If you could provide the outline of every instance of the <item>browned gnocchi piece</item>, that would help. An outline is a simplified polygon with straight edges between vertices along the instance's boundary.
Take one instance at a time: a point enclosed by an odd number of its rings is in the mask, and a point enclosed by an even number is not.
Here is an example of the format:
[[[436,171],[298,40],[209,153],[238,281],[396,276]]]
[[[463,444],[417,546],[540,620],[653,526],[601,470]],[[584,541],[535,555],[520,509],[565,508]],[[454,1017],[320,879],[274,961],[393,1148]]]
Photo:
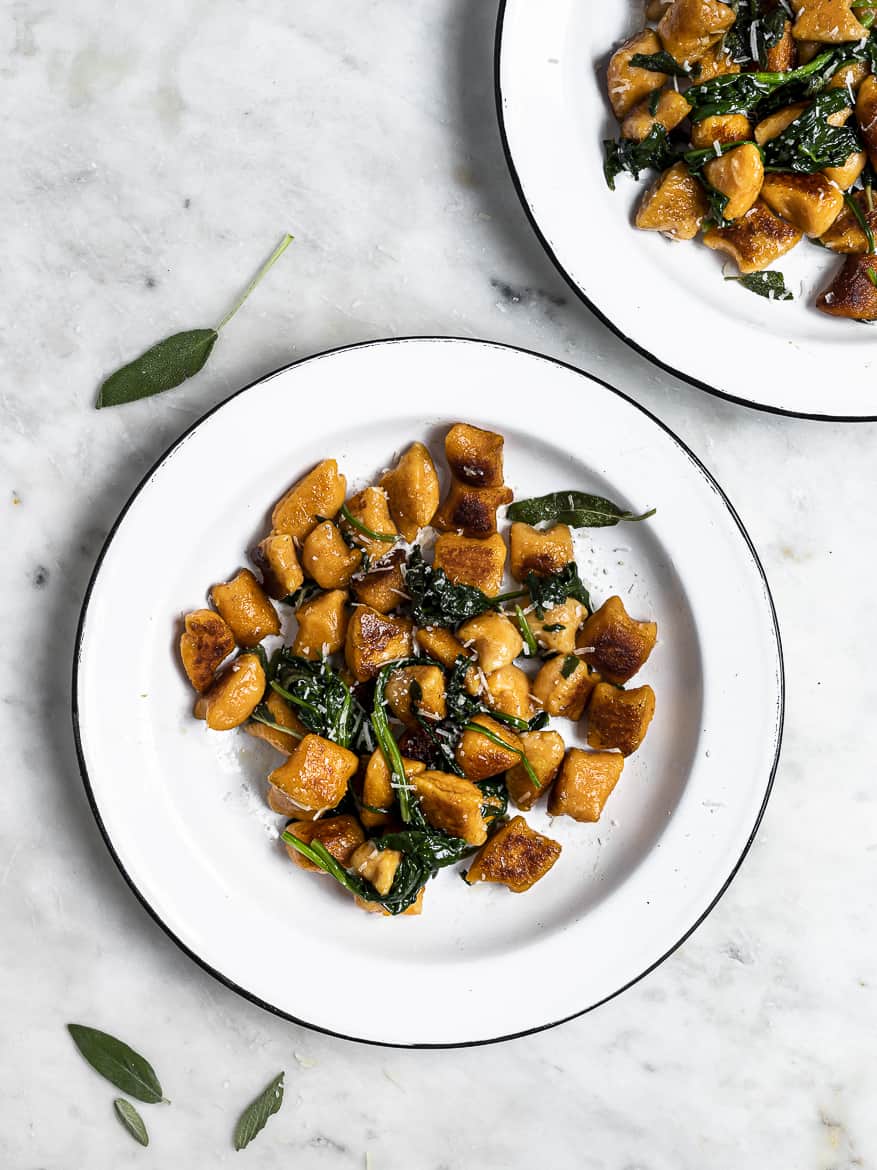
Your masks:
[[[403,566],[407,562],[404,550],[398,549],[384,557],[361,576],[357,575],[351,580],[351,588],[356,601],[382,613],[388,613],[397,608],[408,598],[405,588]]]
[[[346,491],[346,479],[338,470],[337,462],[333,459],[325,459],[292,486],[274,507],[272,514],[273,532],[290,534],[299,543],[321,519],[333,519],[343,503]]]
[[[710,115],[692,123],[691,134],[692,147],[701,148],[711,147],[716,144],[725,145],[751,139],[753,134],[751,125],[747,117],[742,114]]]
[[[531,828],[522,816],[516,816],[492,836],[475,857],[466,875],[468,884],[484,881],[503,884],[514,893],[526,892],[553,867],[561,852],[561,844]]]
[[[548,811],[551,816],[567,815],[580,822],[595,822],[599,820],[605,804],[615,787],[623,771],[624,758],[620,753],[599,751],[591,752],[571,748],[564,760],[549,797]]]
[[[507,552],[505,542],[500,534],[496,533],[484,539],[471,538],[453,533],[444,533],[436,539],[434,553],[434,568],[443,570],[449,580],[456,584],[467,584],[479,588],[489,596],[496,596],[501,590]]]
[[[507,617],[494,611],[488,611],[468,620],[459,627],[457,635],[465,648],[474,652],[483,671],[489,674],[513,663],[515,659],[521,655],[523,648],[523,639],[516,625]]]
[[[367,606],[359,605],[348,622],[345,644],[345,660],[352,675],[359,682],[365,682],[376,676],[384,664],[410,655],[412,648],[413,624],[409,618],[379,613]]]
[[[792,9],[797,14],[792,33],[797,40],[815,42],[821,44],[840,44],[869,37],[869,29],[856,18],[851,5],[851,0],[792,0]]]
[[[501,488],[504,484],[503,450],[504,440],[503,435],[458,422],[448,430],[445,441],[445,454],[453,478],[462,484],[480,488]]]
[[[371,755],[366,765],[363,777],[360,818],[363,825],[369,828],[388,824],[392,819],[391,808],[395,798],[392,775],[382,751],[379,747]],[[410,780],[412,776],[425,770],[425,763],[402,756],[402,765],[406,779]]]
[[[227,583],[214,585],[211,590],[211,599],[230,629],[237,644],[248,648],[256,645],[266,637],[280,633],[280,622],[277,613],[265,592],[251,571],[243,568]]]
[[[850,254],[828,288],[821,294],[816,303],[819,310],[826,314],[861,321],[877,321],[877,256],[870,254],[857,255]]]
[[[764,201],[758,200],[746,214],[726,228],[712,228],[704,234],[703,241],[709,248],[726,253],[736,262],[740,273],[746,274],[762,270],[785,254],[803,238],[801,231],[774,214]]]
[[[679,62],[690,63],[698,62],[722,37],[735,21],[735,11],[730,5],[714,0],[674,0],[662,17],[658,26],[658,32],[662,46]]]
[[[308,733],[297,745],[294,751],[282,765],[271,772],[268,778],[270,783],[280,789],[302,809],[313,811],[334,808],[346,793],[349,781],[358,768],[358,758],[353,752],[323,737]]]
[[[808,174],[771,173],[765,176],[760,196],[774,213],[780,216],[811,238],[821,237],[833,223],[844,206],[843,193],[824,176],[818,173]]]
[[[236,658],[221,671],[211,686],[196,702],[194,712],[197,718],[202,718],[212,730],[231,730],[248,720],[261,700],[266,686],[266,676],[259,657],[255,654],[245,653]]]
[[[629,63],[634,55],[651,55],[660,51],[662,47],[657,33],[650,29],[644,29],[624,42],[613,54],[609,62],[607,72],[607,87],[609,100],[616,117],[620,120],[637,104],[655,90],[662,88],[669,75],[633,66]]]
[[[709,210],[706,193],[702,185],[689,171],[685,163],[679,161],[662,174],[644,194],[635,217],[635,226],[642,230],[659,231],[675,239],[686,240],[694,238],[700,230]]]
[[[362,553],[356,549],[349,547],[343,538],[340,531],[332,521],[328,520],[318,524],[308,535],[303,544],[301,561],[303,569],[323,590],[345,589],[362,563]]]
[[[304,576],[298,557],[294,537],[285,533],[278,533],[267,536],[252,549],[251,558],[262,575],[263,587],[270,597],[281,601],[294,593],[303,585]]]
[[[646,99],[634,106],[625,117],[621,126],[621,134],[624,138],[639,142],[645,139],[657,124],[668,131],[672,130],[688,116],[690,105],[683,95],[674,89],[669,89],[660,93],[657,101],[653,103],[652,98]]]
[[[187,614],[184,619],[184,629],[180,639],[180,656],[186,674],[194,689],[200,693],[206,691],[213,682],[216,670],[235,647],[235,641],[231,630],[223,618],[213,610],[201,609]]]
[[[641,669],[654,648],[657,638],[657,624],[649,621],[636,621],[629,616],[620,597],[612,596],[584,623],[578,638],[584,660],[610,683],[624,684]]]
[[[529,720],[533,713],[533,706],[530,694],[530,681],[526,673],[514,664],[509,664],[485,676],[486,702],[491,709],[522,720]]]
[[[556,776],[564,757],[565,747],[563,739],[558,732],[550,730],[521,733],[520,739],[524,753],[539,782],[539,788],[535,787],[521,761],[506,772],[506,783],[510,798],[518,808],[526,811],[532,808],[536,802],[547,793]]]
[[[764,167],[760,150],[755,144],[747,143],[736,147],[709,161],[704,167],[704,176],[709,184],[727,198],[723,213],[727,220],[736,220],[750,209],[759,195],[764,178]]]
[[[416,665],[403,667],[390,673],[385,690],[386,700],[393,714],[407,727],[419,726],[417,715],[428,720],[440,721],[445,718],[446,712],[444,672],[437,666],[429,665]]]
[[[303,603],[296,612],[298,626],[293,644],[293,653],[313,661],[338,651],[344,645],[348,627],[347,592],[338,589],[316,595]]]
[[[587,743],[594,748],[608,750],[616,749],[626,757],[636,751],[642,743],[655,712],[655,695],[653,689],[647,685],[625,691],[601,681],[594,689],[588,708],[588,724]]]
[[[470,844],[477,845],[483,843],[487,835],[487,823],[483,814],[484,796],[476,784],[469,779],[438,771],[426,770],[413,773],[411,783],[417,795],[423,815],[430,824],[453,836],[458,836]]]
[[[588,612],[584,604],[571,597],[559,605],[545,611],[541,619],[533,609],[526,613],[526,620],[539,646],[554,653],[563,654],[571,653],[575,649],[577,633]]]
[[[372,559],[383,557],[397,540],[399,533],[390,515],[387,497],[383,489],[376,486],[370,486],[357,493],[347,501],[346,510],[350,517],[343,515],[340,524],[352,541]]]
[[[544,662],[533,683],[533,695],[544,711],[550,715],[575,720],[581,718],[595,687],[600,680],[599,674],[592,672],[584,661],[576,655],[559,655]]]
[[[461,737],[455,753],[456,763],[470,780],[479,781],[491,778],[507,770],[520,760],[523,749],[519,737],[512,731],[488,716],[480,714],[473,718]]]
[[[513,522],[509,532],[510,549],[510,571],[515,580],[523,583],[530,572],[539,576],[548,576],[557,573],[574,560],[573,542],[570,528],[564,524],[556,524],[543,531],[523,522]]]
[[[423,443],[415,442],[406,450],[392,470],[384,472],[379,481],[379,485],[386,493],[390,512],[399,531],[407,541],[413,541],[421,528],[430,524],[439,505],[439,484],[438,475],[430,453]]]
[[[348,865],[355,851],[366,840],[361,826],[353,815],[340,815],[316,820],[294,822],[288,825],[286,831],[306,844],[319,843],[343,866]],[[291,860],[300,867],[308,871],[322,873],[323,871],[292,845],[286,843],[286,850]]]
[[[458,532],[468,537],[485,537],[497,531],[497,508],[512,501],[513,492],[506,486],[477,488],[453,479],[446,498],[433,520],[433,526],[442,532]]]

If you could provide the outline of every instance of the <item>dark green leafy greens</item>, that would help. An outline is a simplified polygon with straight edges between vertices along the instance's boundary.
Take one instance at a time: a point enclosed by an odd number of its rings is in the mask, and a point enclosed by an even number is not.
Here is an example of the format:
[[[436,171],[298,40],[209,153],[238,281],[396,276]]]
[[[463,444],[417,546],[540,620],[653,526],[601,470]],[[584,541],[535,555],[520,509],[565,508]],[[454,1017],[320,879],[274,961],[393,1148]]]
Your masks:
[[[766,170],[802,173],[813,173],[827,167],[843,165],[851,154],[861,149],[861,144],[855,132],[849,126],[833,126],[827,120],[829,116],[846,108],[849,102],[849,96],[845,88],[837,88],[815,97],[809,106],[778,135],[764,144],[763,153]]]
[[[122,1091],[143,1102],[155,1103],[164,1101],[162,1089],[154,1070],[147,1060],[126,1044],[109,1034],[93,1028],[77,1024],[67,1024],[68,1030],[80,1052],[94,1069]]]
[[[760,271],[740,276],[725,276],[725,280],[739,283],[748,290],[768,299],[773,300],[789,301],[793,299],[793,294],[786,288],[783,273],[776,271]]]
[[[671,165],[677,159],[677,153],[668,136],[666,129],[659,123],[655,123],[645,138],[640,142],[625,138],[604,140],[604,176],[610,189],[615,190],[615,180],[620,173],[627,172],[637,179],[642,171],[650,169],[662,171]]]
[[[762,0],[736,0],[736,21],[725,35],[723,41],[723,52],[735,63],[743,65],[756,64],[765,67],[768,50],[780,43],[788,15],[781,3],[770,11],[764,11]]]
[[[540,621],[544,616],[546,611],[561,605],[569,598],[577,600],[590,609],[590,600],[588,591],[582,582],[575,562],[570,562],[556,574],[541,576],[531,572],[527,574],[527,586],[531,602]]]
[[[149,1137],[144,1121],[134,1106],[124,1098],[116,1098],[113,1103],[116,1114],[123,1126],[139,1144],[145,1147],[149,1145]]]
[[[234,1150],[239,1151],[245,1148],[264,1128],[269,1118],[280,1110],[283,1101],[284,1089],[284,1072],[280,1072],[263,1091],[242,1113],[236,1125],[233,1136]]]
[[[268,673],[270,687],[295,707],[296,714],[307,730],[353,750],[372,751],[373,745],[364,709],[350,688],[324,657],[315,662],[296,656],[286,647],[274,654]],[[269,716],[260,718],[260,722],[268,722]]]
[[[622,521],[637,522],[649,518],[655,514],[655,508],[637,515],[600,496],[576,491],[562,491],[515,502],[507,508],[508,519],[534,525],[545,522],[549,524],[562,523],[574,527],[594,527],[613,526]]]
[[[452,583],[441,568],[436,569],[425,561],[419,546],[412,550],[405,571],[405,589],[411,600],[411,614],[416,624],[425,627],[451,627],[496,607],[497,599],[490,598],[479,589],[473,586]]]
[[[662,50],[651,54],[634,54],[630,59],[629,64],[634,67],[678,77],[697,77],[700,72],[700,65],[697,63],[690,65],[678,62],[669,52]]]
[[[216,328],[203,328],[176,333],[159,342],[108,377],[101,385],[96,403],[97,408],[120,405],[157,394],[176,387],[202,369],[209,357],[222,329],[241,307],[251,293],[292,241],[293,237],[287,234],[250,283],[242,295]]]

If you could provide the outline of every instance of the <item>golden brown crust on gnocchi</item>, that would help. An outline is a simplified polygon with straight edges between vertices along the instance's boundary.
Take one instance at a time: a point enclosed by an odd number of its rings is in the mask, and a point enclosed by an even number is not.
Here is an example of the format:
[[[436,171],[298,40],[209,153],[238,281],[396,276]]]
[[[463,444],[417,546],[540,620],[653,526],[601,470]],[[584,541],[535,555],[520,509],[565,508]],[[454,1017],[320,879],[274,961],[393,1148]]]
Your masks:
[[[294,539],[290,534],[277,533],[267,536],[252,549],[251,558],[262,575],[263,586],[268,595],[277,600],[281,600],[295,593],[302,585],[304,577],[299,561]]]
[[[774,214],[764,201],[758,200],[747,213],[728,227],[710,229],[702,239],[708,248],[727,253],[736,263],[741,274],[746,274],[763,270],[786,253],[802,239],[801,231]]]
[[[276,504],[272,513],[273,532],[290,534],[296,541],[302,541],[321,518],[334,519],[343,503],[346,491],[346,479],[338,470],[337,462],[333,459],[325,459],[292,486],[289,490]]]
[[[434,567],[443,569],[449,580],[457,584],[468,584],[479,588],[490,597],[500,593],[507,552],[504,540],[498,533],[483,539],[470,538],[453,533],[444,533],[436,539],[434,554]]]
[[[561,852],[561,844],[533,830],[521,816],[516,816],[487,842],[475,857],[465,878],[470,885],[481,881],[505,884],[512,892],[521,893],[529,889],[553,867]]]
[[[180,639],[180,656],[186,674],[194,689],[200,693],[206,691],[212,684],[216,671],[224,660],[235,649],[235,641],[231,630],[223,618],[213,610],[201,609],[187,614],[184,619],[184,629]]]
[[[584,623],[578,638],[584,660],[608,682],[618,684],[626,683],[641,669],[654,648],[657,638],[657,627],[654,622],[633,620],[628,614],[620,597],[612,596]]]
[[[289,833],[308,844],[318,841],[338,861],[343,865],[348,864],[357,848],[364,842],[365,836],[361,826],[353,815],[342,815],[310,821],[297,821],[286,826]],[[291,860],[297,865],[306,870],[319,873],[324,872],[290,844],[286,844],[286,850]]]
[[[345,659],[350,672],[358,682],[364,682],[374,678],[385,664],[410,655],[412,646],[413,624],[409,618],[380,613],[363,604],[356,607],[348,624],[345,645]]]
[[[435,465],[429,452],[423,443],[414,442],[402,455],[393,469],[385,472],[379,480],[379,486],[386,492],[389,508],[398,530],[407,541],[414,541],[420,529],[430,524],[439,505],[439,481]]]
[[[606,683],[599,683],[594,689],[588,709],[588,744],[593,748],[609,750],[616,749],[626,757],[636,751],[642,743],[655,712],[655,693],[648,684],[629,690],[621,690]]]

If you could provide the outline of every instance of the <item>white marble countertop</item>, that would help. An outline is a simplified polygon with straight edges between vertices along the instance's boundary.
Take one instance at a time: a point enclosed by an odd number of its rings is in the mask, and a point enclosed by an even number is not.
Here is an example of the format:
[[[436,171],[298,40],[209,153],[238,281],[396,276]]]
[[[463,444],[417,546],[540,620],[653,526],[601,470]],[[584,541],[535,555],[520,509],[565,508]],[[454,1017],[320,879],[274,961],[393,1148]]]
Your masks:
[[[875,895],[877,887],[877,683],[866,659],[877,640],[874,425],[828,425],[777,418],[723,403],[667,377],[622,345],[576,301],[540,250],[520,208],[500,149],[491,88],[495,0],[366,0],[339,6],[316,0],[157,0],[144,6],[12,0],[0,12],[0,69],[4,106],[0,352],[2,564],[0,860],[3,936],[0,989],[0,1164],[13,1170],[226,1164],[234,1160],[229,1134],[240,1107],[281,1067],[287,1068],[287,1105],[245,1155],[251,1165],[321,1170],[421,1168],[523,1170],[537,1162],[561,1170],[737,1170],[741,1166],[836,1170],[877,1165]],[[70,669],[76,618],[92,564],[117,511],[152,460],[193,420],[243,384],[293,358],[352,341],[403,334],[458,334],[519,343],[590,369],[657,413],[695,450],[727,490],[758,546],[773,588],[785,642],[788,694],[785,749],[773,797],[750,857],[717,909],[673,958],[619,999],[561,1028],[504,1045],[464,1051],[404,1052],[363,1047],[296,1028],[235,996],[189,961],[149,918],[122,881],[95,827],[78,774],[70,723]],[[211,322],[286,228],[298,241],[219,343],[208,371],[171,395],[114,412],[91,409],[99,378],[171,330]],[[175,1102],[164,1114],[149,1113],[154,1144],[142,1152],[108,1113],[112,1090],[84,1066],[63,1031],[68,1019],[103,1025],[149,1053]]]

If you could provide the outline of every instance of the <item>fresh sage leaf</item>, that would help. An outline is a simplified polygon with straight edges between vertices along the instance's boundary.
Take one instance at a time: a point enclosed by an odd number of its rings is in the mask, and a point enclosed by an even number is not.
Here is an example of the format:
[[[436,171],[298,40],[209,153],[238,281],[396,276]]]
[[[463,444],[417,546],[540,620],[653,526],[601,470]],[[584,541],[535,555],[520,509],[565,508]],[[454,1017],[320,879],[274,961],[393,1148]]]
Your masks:
[[[77,1024],[67,1024],[68,1030],[80,1052],[96,1071],[125,1093],[147,1103],[155,1103],[165,1101],[159,1081],[152,1067],[146,1059],[123,1042],[109,1034],[90,1027]]]
[[[133,361],[117,370],[101,386],[96,404],[97,408],[120,405],[160,393],[177,386],[201,370],[209,357],[218,336],[216,329],[206,328],[177,333],[156,344]]]
[[[208,360],[221,331],[241,307],[252,292],[292,241],[293,237],[287,234],[216,328],[203,328],[176,333],[159,342],[108,377],[101,385],[96,403],[97,408],[121,405],[158,394],[177,386],[200,371]]]
[[[771,300],[789,301],[794,299],[793,295],[785,286],[783,274],[777,271],[760,271],[740,276],[726,276],[724,280],[738,282],[746,289],[758,295]]]
[[[657,512],[655,508],[638,515],[622,508],[605,498],[587,493],[572,491],[561,491],[513,503],[507,510],[507,517],[513,521],[519,521],[533,525],[543,522],[550,523],[564,523],[572,527],[594,527],[613,526],[622,521],[636,522],[650,518]]]
[[[115,1111],[122,1124],[136,1141],[143,1146],[148,1146],[149,1138],[147,1130],[142,1118],[134,1106],[123,1098],[116,1098],[113,1103]]]
[[[265,1126],[270,1116],[277,1113],[282,1105],[284,1089],[283,1082],[285,1074],[282,1070],[270,1083],[256,1099],[245,1109],[237,1123],[234,1133],[234,1149],[239,1151],[245,1148]]]

